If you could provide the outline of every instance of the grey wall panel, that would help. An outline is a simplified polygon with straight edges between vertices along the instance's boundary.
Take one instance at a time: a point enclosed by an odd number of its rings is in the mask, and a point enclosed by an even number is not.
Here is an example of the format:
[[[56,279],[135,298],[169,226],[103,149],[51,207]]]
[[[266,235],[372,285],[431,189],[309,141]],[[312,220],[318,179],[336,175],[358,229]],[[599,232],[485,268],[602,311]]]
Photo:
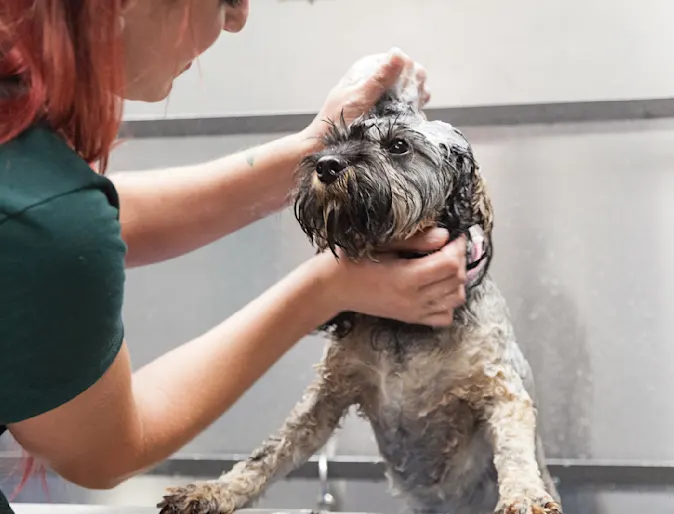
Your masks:
[[[135,366],[140,366],[170,348],[200,334],[233,313],[313,253],[294,225],[294,220],[285,212],[255,224],[208,247],[183,257],[154,266],[132,270],[128,273],[127,304],[125,314],[129,341]],[[269,431],[282,421],[313,376],[312,366],[321,356],[323,341],[309,336],[283,358],[235,407],[206,432],[185,448],[184,452],[209,453],[246,452],[265,438]],[[233,140],[221,138],[139,141],[131,140],[121,148],[113,163],[114,168],[175,165],[221,155],[268,138],[255,136]]]
[[[490,185],[496,206],[496,257],[493,270],[510,302],[519,338],[536,371],[547,444],[551,457],[579,458],[672,460],[674,449],[665,443],[674,426],[674,408],[668,407],[666,394],[674,385],[668,361],[673,351],[667,325],[674,312],[670,285],[674,279],[668,265],[674,243],[669,228],[674,212],[669,198],[674,192],[674,131],[670,121],[548,127],[474,128],[467,131]],[[218,322],[312,253],[286,211],[186,257],[130,273],[126,315],[134,362],[138,365]],[[311,365],[320,355],[321,343],[312,337],[299,344],[226,415],[184,450],[190,452],[246,451],[276,428],[311,377]],[[203,158],[260,141],[261,137],[130,141],[120,149],[113,165],[119,169],[142,164],[165,165]],[[338,443],[340,453],[377,454],[368,427],[351,418]]]
[[[542,400],[541,410],[551,456],[671,460],[672,409],[668,403],[673,385],[670,360],[674,351],[668,325],[674,311],[671,295],[673,278],[669,266],[673,240],[671,233],[674,160],[672,124],[665,122],[512,130],[506,131],[472,131],[471,135],[491,184],[496,203],[498,244],[494,271],[510,301],[520,339],[535,369]]]

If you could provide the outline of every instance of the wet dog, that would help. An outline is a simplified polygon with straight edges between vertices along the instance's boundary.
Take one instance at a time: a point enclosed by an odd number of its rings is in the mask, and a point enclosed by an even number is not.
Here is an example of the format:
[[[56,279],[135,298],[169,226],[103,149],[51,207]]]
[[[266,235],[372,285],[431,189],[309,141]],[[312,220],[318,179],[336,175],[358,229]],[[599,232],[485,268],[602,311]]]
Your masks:
[[[334,123],[321,152],[307,158],[300,167],[294,209],[300,225],[318,251],[332,251],[352,259],[370,258],[388,242],[410,236],[427,227],[438,225],[448,229],[451,237],[467,237],[466,303],[456,311],[452,326],[434,329],[345,311],[319,328],[331,338],[314,382],[277,433],[219,479],[169,490],[160,505],[161,513],[226,514],[253,504],[271,484],[305,462],[324,445],[352,404],[371,424],[392,488],[415,514],[562,514],[559,495],[546,467],[537,422],[536,401],[531,370],[517,343],[507,306],[489,271],[493,253],[493,208],[470,145],[461,132],[446,122],[431,121],[395,91],[389,92],[368,115],[350,124]]]

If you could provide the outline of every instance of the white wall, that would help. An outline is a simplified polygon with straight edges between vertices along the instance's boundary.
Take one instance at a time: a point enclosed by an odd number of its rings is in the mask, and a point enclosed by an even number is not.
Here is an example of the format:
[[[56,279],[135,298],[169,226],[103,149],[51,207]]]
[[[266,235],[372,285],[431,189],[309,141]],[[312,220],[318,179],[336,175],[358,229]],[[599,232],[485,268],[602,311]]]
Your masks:
[[[384,51],[395,44],[426,65],[434,96],[431,106],[442,107],[473,105],[641,98],[674,96],[674,66],[669,66],[674,52],[674,3],[670,0],[546,0],[316,0],[313,5],[307,0],[252,0],[248,27],[240,34],[225,34],[200,60],[201,67],[196,66],[178,81],[169,102],[151,105],[129,103],[126,117],[203,116],[238,114],[316,111],[330,88],[354,60],[366,54]]]

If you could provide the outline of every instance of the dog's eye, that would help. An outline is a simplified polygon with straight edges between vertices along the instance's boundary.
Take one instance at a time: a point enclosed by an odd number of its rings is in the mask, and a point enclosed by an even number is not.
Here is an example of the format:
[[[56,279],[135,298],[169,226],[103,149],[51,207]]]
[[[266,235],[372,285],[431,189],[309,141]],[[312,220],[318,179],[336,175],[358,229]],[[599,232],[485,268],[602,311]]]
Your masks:
[[[409,150],[409,145],[404,139],[397,138],[391,142],[388,146],[388,151],[395,155],[402,155],[406,154]]]

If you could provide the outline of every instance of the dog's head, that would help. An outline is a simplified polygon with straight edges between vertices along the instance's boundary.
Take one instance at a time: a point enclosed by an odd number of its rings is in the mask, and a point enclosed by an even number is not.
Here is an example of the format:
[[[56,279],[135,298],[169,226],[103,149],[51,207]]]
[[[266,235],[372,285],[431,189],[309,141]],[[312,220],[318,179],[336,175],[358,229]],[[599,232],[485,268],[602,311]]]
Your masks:
[[[492,206],[470,145],[461,132],[449,124],[439,121],[428,121],[425,116],[391,92],[385,96],[369,114],[349,124],[332,122],[329,134],[325,137],[323,150],[306,158],[299,167],[298,186],[295,196],[295,214],[300,225],[315,246],[320,250],[341,248],[350,259],[358,259],[372,255],[377,249],[394,240],[404,239],[428,227],[439,226],[449,230],[451,240],[463,234],[468,238],[469,287],[479,283],[487,271],[491,258]]]

